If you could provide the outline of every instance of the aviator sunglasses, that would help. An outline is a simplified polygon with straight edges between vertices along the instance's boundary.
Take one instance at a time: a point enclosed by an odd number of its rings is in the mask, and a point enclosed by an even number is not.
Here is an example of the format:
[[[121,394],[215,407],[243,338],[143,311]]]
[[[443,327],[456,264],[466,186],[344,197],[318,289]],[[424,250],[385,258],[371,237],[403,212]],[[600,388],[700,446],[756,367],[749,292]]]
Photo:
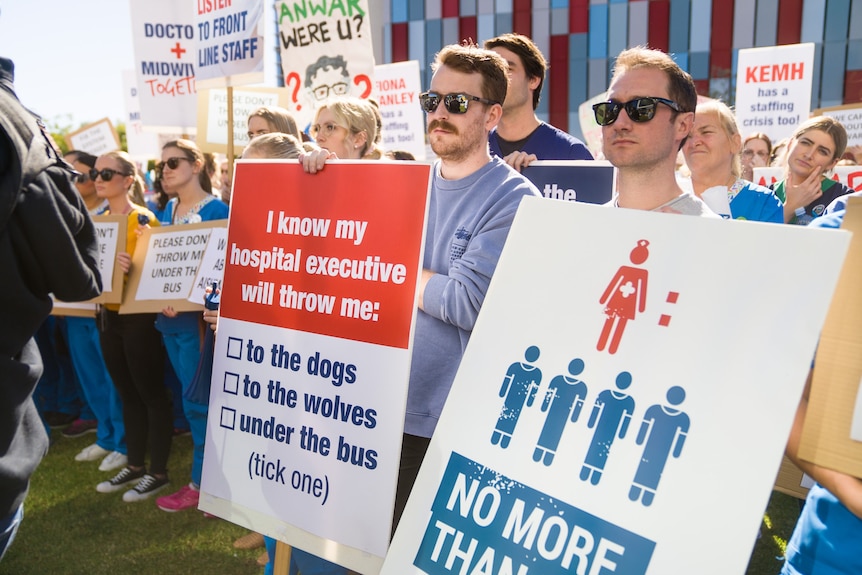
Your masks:
[[[465,114],[468,109],[468,105],[470,101],[476,101],[484,104],[491,105],[500,103],[464,93],[452,93],[443,95],[433,92],[426,92],[419,95],[421,106],[426,113],[432,113],[436,111],[442,99],[442,101],[447,111],[453,114]]]
[[[116,170],[106,168],[101,170],[97,170],[96,168],[91,168],[89,171],[89,178],[95,182],[97,177],[101,176],[102,180],[106,182],[110,181],[115,175],[119,175],[123,177],[130,175]]]
[[[625,108],[626,112],[631,120],[638,123],[648,122],[654,118],[658,103],[663,103],[678,113],[683,111],[675,101],[659,97],[639,97],[624,103],[611,100],[593,105],[595,120],[601,126],[607,126],[613,124],[617,119],[621,110]]]
[[[179,157],[172,157],[165,161],[157,163],[157,168],[159,172],[163,171],[166,166],[172,170],[177,169],[181,161],[185,160],[186,161],[192,162],[192,160],[186,157],[181,156]]]

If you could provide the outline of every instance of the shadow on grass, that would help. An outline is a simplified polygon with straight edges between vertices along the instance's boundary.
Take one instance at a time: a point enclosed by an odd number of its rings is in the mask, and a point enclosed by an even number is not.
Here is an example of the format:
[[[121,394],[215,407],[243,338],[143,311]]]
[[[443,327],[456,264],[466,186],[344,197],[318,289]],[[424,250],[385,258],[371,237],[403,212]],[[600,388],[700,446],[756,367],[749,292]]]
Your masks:
[[[755,545],[749,565],[745,575],[777,575],[783,567],[786,544],[790,537],[795,526],[800,510],[800,500],[794,497],[773,491],[761,525],[761,535]]]
[[[15,540],[0,565],[0,575],[117,575],[174,575],[206,573],[225,575],[259,575],[263,570],[254,561],[263,550],[237,551],[232,546],[232,541],[248,532],[243,528],[217,518],[206,518],[198,509],[169,514],[158,509],[153,499],[131,504],[122,501],[122,492],[107,494],[97,493],[94,486],[117,472],[98,472],[98,462],[77,463],[73,457],[96,438],[91,434],[77,439],[64,439],[56,429],[53,434],[54,444],[33,477],[30,492],[25,502],[25,518]],[[182,437],[174,440],[169,466],[170,486],[160,494],[169,494],[189,481],[192,455],[191,437]]]

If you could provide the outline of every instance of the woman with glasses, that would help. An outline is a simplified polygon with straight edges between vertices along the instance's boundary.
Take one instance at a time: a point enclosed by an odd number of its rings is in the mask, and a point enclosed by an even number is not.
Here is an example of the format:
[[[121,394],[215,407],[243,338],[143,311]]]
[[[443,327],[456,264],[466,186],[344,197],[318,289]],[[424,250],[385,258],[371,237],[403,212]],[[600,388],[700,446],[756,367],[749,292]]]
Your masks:
[[[191,482],[176,493],[158,498],[157,505],[165,511],[177,511],[197,507],[202,469],[208,405],[197,403],[186,398],[186,392],[191,385],[201,357],[201,322],[199,312],[177,312],[170,306],[157,316],[156,327],[162,334],[168,356],[181,383],[183,393],[182,404],[190,426],[194,446]],[[228,206],[212,194],[211,180],[206,172],[204,155],[194,142],[181,139],[166,143],[162,150],[162,157],[158,167],[164,188],[177,195],[168,202],[162,220],[162,225],[181,225],[228,218]]]
[[[683,148],[686,163],[691,173],[691,183],[695,195],[705,201],[717,213],[727,218],[783,223],[783,205],[771,190],[741,178],[742,171],[739,154],[741,145],[741,139],[733,111],[722,102],[714,100],[697,104],[693,128]]]
[[[320,105],[316,111],[314,120],[309,130],[310,135],[320,147],[335,155],[336,159],[379,159],[382,155],[375,145],[377,137],[377,115],[373,105],[364,100],[346,97],[333,99]]]
[[[767,135],[761,132],[755,132],[744,138],[741,155],[742,173],[743,178],[750,181],[754,181],[753,176],[753,169],[756,167],[766,167],[770,165],[772,154],[772,141]]]
[[[130,488],[123,495],[123,501],[134,502],[148,498],[168,485],[167,464],[172,438],[172,424],[171,401],[163,380],[164,353],[160,335],[155,326],[155,314],[150,313],[118,315],[118,304],[105,304],[100,313],[100,342],[106,366],[121,399],[126,436],[127,464],[112,479],[99,483],[96,488],[99,492],[108,493]],[[97,195],[108,202],[107,214],[127,216],[126,250],[117,255],[117,266],[125,274],[129,274],[140,225],[160,225],[151,211],[131,201],[132,196],[141,195],[144,185],[134,163],[125,152],[115,151],[100,156],[88,174],[95,183]],[[145,457],[149,450],[150,466],[146,468]]]
[[[844,185],[827,177],[827,173],[831,171],[844,154],[847,144],[847,134],[843,125],[833,118],[826,116],[811,117],[799,126],[791,137],[787,146],[785,166],[785,179],[771,186],[775,193],[784,203],[784,222],[800,225],[806,225],[824,213],[827,206],[834,200],[853,191]]]

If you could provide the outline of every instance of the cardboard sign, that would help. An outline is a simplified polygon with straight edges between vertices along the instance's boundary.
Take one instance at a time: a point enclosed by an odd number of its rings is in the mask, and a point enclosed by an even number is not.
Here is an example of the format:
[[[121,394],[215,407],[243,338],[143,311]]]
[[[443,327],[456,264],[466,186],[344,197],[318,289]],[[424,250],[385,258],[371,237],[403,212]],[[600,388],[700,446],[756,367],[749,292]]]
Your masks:
[[[594,112],[592,108],[594,104],[606,101],[606,92],[603,92],[578,105],[578,114],[581,131],[584,137],[584,141],[595,159],[603,158],[602,129],[595,120]]]
[[[847,133],[848,138],[847,147],[862,145],[862,104],[857,103],[840,106],[816,109],[811,114],[812,116],[823,115],[829,116],[839,121],[844,127]]]
[[[832,171],[829,177],[857,191],[862,191],[862,166],[836,166]],[[785,175],[785,169],[780,167],[755,167],[753,170],[753,179],[755,183],[768,187],[784,179]]]
[[[522,174],[533,182],[545,198],[599,204],[604,204],[611,201],[615,193],[616,171],[613,165],[606,161],[573,160],[557,161],[539,160],[522,169]]]
[[[57,315],[71,315],[89,317],[94,316],[96,303],[121,303],[123,294],[124,274],[116,269],[116,260],[117,254],[125,250],[127,222],[126,216],[120,215],[91,216],[96,232],[99,258],[97,262],[101,278],[102,292],[99,296],[88,301],[75,303],[65,302],[55,299],[52,314]]]
[[[224,88],[198,91],[198,131],[196,141],[203,151],[227,153],[228,134],[227,121],[227,92]],[[235,152],[239,154],[248,143],[248,116],[262,106],[286,108],[289,102],[289,92],[284,88],[250,88],[233,89],[233,132]]]
[[[522,201],[470,341],[383,568],[383,575],[463,573],[530,573],[723,574],[744,572],[772,489],[823,320],[849,239],[843,232],[637,211],[527,197]],[[798,273],[815,253],[818,258],[817,274]],[[782,354],[765,352],[763,342],[781,340]],[[806,313],[790,314],[802,294],[806,294]],[[692,516],[711,518],[692,530]],[[783,290],[763,290],[764,285],[793,286]],[[734,497],[708,497],[709,493],[732,493]],[[721,539],[723,552],[715,554],[715,541]]]
[[[416,299],[428,196],[430,165],[411,162],[331,162],[319,174],[307,175],[296,161],[238,161],[235,175],[224,282],[214,360],[200,508],[363,573],[377,572],[388,547],[400,455]]]
[[[200,223],[144,229],[136,244],[132,266],[129,272],[127,289],[119,313],[156,313],[169,306],[178,311],[194,311],[203,309],[203,297],[194,302],[190,301],[191,292],[195,287],[200,265],[207,250],[213,228],[226,227],[228,220],[214,220]]]
[[[201,262],[198,268],[188,300],[193,303],[203,303],[206,296],[206,290],[214,284],[221,285],[224,272],[227,237],[227,229],[222,227],[211,229],[211,234],[206,246]]]
[[[194,133],[196,116],[195,51],[196,42],[195,25],[195,3],[170,0],[130,0],[130,11],[137,78],[136,83],[140,99],[141,121],[147,128],[161,128],[186,134]]]
[[[315,108],[332,97],[346,95],[368,98],[373,88],[374,60],[368,0],[353,0],[315,5],[304,0],[278,0],[275,5],[277,15],[279,44],[285,85],[292,97],[287,109],[294,113],[301,130],[311,122]]]
[[[766,133],[774,143],[792,135],[797,126],[808,118],[811,107],[811,90],[814,73],[813,59],[815,47],[813,43],[744,49],[740,50],[738,55],[735,109],[740,130],[744,135],[756,131]]]
[[[262,82],[264,77],[264,24],[263,20],[264,4],[262,0],[240,0],[220,1],[198,0],[196,7],[194,24],[197,36],[196,55],[196,81],[199,88],[225,87]]]
[[[419,102],[419,95],[421,91],[419,61],[409,61],[375,66],[374,87],[372,96],[377,101],[383,121],[382,134],[382,147],[386,150],[406,150],[413,154],[415,159],[422,160],[426,159],[425,137],[425,118]]]
[[[119,138],[113,125],[107,117],[97,122],[85,126],[76,131],[69,134],[65,138],[70,150],[84,151],[97,157],[105,153],[121,149]]]
[[[858,351],[862,341],[862,304],[858,296],[862,287],[862,267],[859,263],[862,257],[862,198],[848,198],[847,210],[841,228],[853,232],[849,249],[818,346],[808,407],[799,450],[800,458],[862,479],[862,442],[851,438],[851,422],[856,410],[862,372],[862,356]]]
[[[813,484],[813,480],[795,465],[786,455],[782,460],[774,488],[777,491],[803,500],[807,498],[808,491]]]

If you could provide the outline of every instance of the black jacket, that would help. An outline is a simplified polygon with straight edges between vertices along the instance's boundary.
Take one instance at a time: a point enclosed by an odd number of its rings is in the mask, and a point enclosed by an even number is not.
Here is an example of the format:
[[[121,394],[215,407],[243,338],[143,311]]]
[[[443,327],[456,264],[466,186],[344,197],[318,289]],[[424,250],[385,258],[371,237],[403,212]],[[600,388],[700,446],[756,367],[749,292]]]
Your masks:
[[[95,229],[71,179],[71,169],[61,158],[35,117],[18,102],[12,85],[14,68],[10,60],[0,58],[0,299],[0,452],[0,519],[14,512],[25,497],[31,475],[47,449],[47,435],[32,401],[32,392],[42,372],[42,362],[32,336],[51,311],[51,292],[64,301],[79,301],[95,297],[101,291]]]

